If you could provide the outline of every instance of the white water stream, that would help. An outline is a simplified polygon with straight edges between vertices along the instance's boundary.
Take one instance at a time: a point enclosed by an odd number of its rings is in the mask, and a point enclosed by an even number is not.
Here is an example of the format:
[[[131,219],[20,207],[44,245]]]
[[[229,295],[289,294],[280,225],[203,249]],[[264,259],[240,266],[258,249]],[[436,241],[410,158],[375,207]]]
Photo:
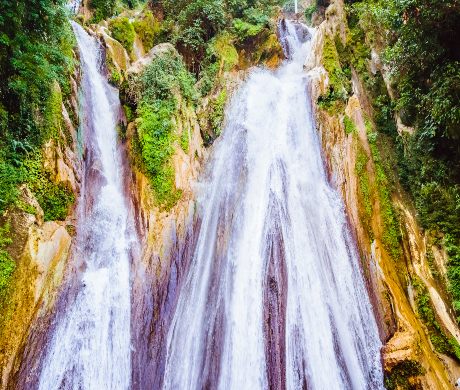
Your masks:
[[[303,64],[310,51],[310,41],[305,39],[305,30],[287,21],[284,38],[291,58],[275,71],[259,69],[253,71],[233,100],[227,112],[227,126],[215,149],[204,194],[201,200],[203,218],[196,251],[180,295],[168,337],[164,389],[198,389],[207,388],[230,389],[379,389],[383,388],[378,331],[361,273],[358,257],[348,229],[341,198],[328,182],[322,160],[320,143],[312,117],[307,90],[308,79],[303,70]]]
[[[62,315],[56,317],[58,321],[48,347],[39,381],[39,389],[45,390],[60,389],[129,389],[131,380],[130,309],[130,267],[129,254],[135,238],[130,222],[131,218],[123,190],[121,154],[117,142],[116,126],[120,107],[117,91],[107,83],[106,77],[100,73],[101,49],[99,43],[74,22],[73,27],[79,45],[83,75],[83,94],[82,111],[83,135],[87,142],[84,176],[78,212],[78,225],[74,258],[79,263],[82,276],[73,287],[76,291],[74,301],[70,302]]]
[[[199,204],[202,218],[197,246],[179,296],[167,338],[163,389],[195,389],[383,389],[378,331],[360,269],[359,260],[349,231],[340,197],[328,182],[322,160],[320,143],[309,104],[308,77],[303,70],[303,64],[310,51],[309,32],[299,24],[286,22],[281,35],[289,58],[277,71],[254,69],[227,109],[225,132],[217,143]],[[109,85],[100,70],[101,50],[99,43],[74,23],[83,69],[82,120],[86,150],[84,175],[78,209],[78,224],[73,260],[78,270],[64,311],[57,315],[41,367],[38,388],[44,390],[72,389],[76,390],[131,389],[131,353],[131,318],[130,255],[137,239],[129,206],[123,190],[123,163],[115,129],[120,108],[117,91]]]

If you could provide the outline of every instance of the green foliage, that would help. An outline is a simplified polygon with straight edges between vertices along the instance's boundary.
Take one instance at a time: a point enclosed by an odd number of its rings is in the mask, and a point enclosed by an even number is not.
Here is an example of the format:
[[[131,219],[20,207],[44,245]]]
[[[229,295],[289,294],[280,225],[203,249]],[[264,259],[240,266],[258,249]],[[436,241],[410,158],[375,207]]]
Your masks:
[[[351,68],[355,69],[362,79],[366,82],[369,77],[369,73],[370,49],[365,41],[364,31],[358,26],[354,26],[348,30],[345,45],[337,34],[334,40],[342,68],[345,74],[351,79]]]
[[[321,95],[318,99],[318,103],[320,107],[328,110],[337,111],[341,108],[343,108],[349,94],[351,86],[350,82],[343,70],[340,63],[339,56],[335,43],[331,38],[327,36],[324,41],[323,54],[323,64],[325,69],[328,73],[329,79],[329,87],[328,91],[325,95]]]
[[[153,101],[159,99],[161,100],[170,99],[174,96],[174,93],[180,93],[187,101],[194,102],[197,98],[197,94],[194,86],[195,80],[193,76],[189,73],[185,67],[181,57],[173,53],[167,53],[156,57],[151,63],[133,83],[134,95],[142,100]]]
[[[384,383],[386,390],[412,390],[413,388],[408,380],[412,377],[423,375],[425,371],[421,365],[418,362],[410,360],[404,360],[396,365],[389,373],[385,373],[385,378]]]
[[[0,159],[0,213],[3,213],[7,208],[10,205],[16,201],[19,195],[18,186],[24,179],[24,170],[19,168],[15,165],[13,161],[6,160],[2,155]]]
[[[5,248],[12,242],[10,235],[10,225],[7,223],[0,227],[0,299],[3,298],[9,286],[11,279],[13,273],[15,268],[15,264],[11,257]]]
[[[353,122],[351,118],[346,115],[345,115],[343,119],[345,131],[346,134],[348,135],[356,132],[356,127]]]
[[[133,48],[133,45],[136,35],[134,27],[131,23],[127,17],[118,17],[110,21],[109,25],[113,38],[120,42],[125,49],[129,52],[131,52]]]
[[[454,308],[460,314],[460,262],[458,258],[460,243],[460,57],[458,49],[458,37],[460,33],[460,3],[456,0],[420,0],[402,1],[365,0],[348,2],[353,4],[347,8],[349,27],[355,38],[353,47],[368,43],[381,52],[384,63],[389,70],[395,99],[391,100],[386,91],[386,87],[380,74],[375,76],[354,64],[371,95],[374,117],[379,135],[385,134],[391,137],[397,154],[397,165],[400,182],[414,200],[420,222],[425,229],[443,233],[449,256],[448,270],[449,290],[452,295]],[[398,134],[394,120],[395,112],[398,113],[403,124],[414,127],[413,134]]]
[[[58,82],[64,94],[68,94],[70,90],[68,77],[74,66],[72,51],[74,40],[64,7],[64,0],[60,1],[43,0],[35,2],[16,1],[12,3],[8,2],[0,2],[0,75],[0,104],[3,130],[0,136],[4,142],[8,139],[38,145],[42,139],[40,130],[49,94],[54,82]]]
[[[453,306],[456,311],[456,313],[460,313],[460,246],[457,238],[447,233],[444,237],[444,244],[447,253],[449,257],[448,270],[447,274],[449,281],[449,291],[452,295],[453,301]],[[460,318],[457,318],[457,321],[460,322]]]
[[[126,119],[127,123],[128,123],[132,122],[135,118],[135,116],[131,107],[130,106],[125,104],[124,106],[123,104],[123,109]]]
[[[183,0],[178,2],[171,0],[163,0],[162,4],[166,15],[171,22],[175,24],[173,39],[178,49],[185,59],[190,68],[197,74],[199,73],[200,63],[205,57],[207,43],[219,32],[222,30],[227,23],[227,17],[223,0]]]
[[[427,288],[419,280],[415,280],[413,284],[416,294],[416,299],[417,311],[419,316],[427,328],[430,339],[436,351],[443,354],[446,354],[460,361],[460,346],[454,338],[448,338],[443,331],[436,318]]]
[[[326,37],[324,42],[323,55],[323,63],[326,70],[328,72],[330,84],[334,90],[340,91],[346,94],[349,82],[345,74],[343,73],[335,43],[330,37]]]
[[[165,24],[172,25],[172,40],[181,54],[182,54],[189,69],[197,75],[203,71],[203,63],[207,67],[211,62],[207,56],[214,37],[224,32],[231,33],[241,42],[253,38],[264,31],[269,25],[271,16],[282,2],[281,0],[193,0],[159,0],[166,18]]]
[[[51,87],[51,90],[49,96],[45,103],[44,116],[44,122],[45,124],[43,132],[43,139],[53,138],[55,139],[59,138],[60,132],[63,127],[62,108],[63,101],[62,100],[62,94],[58,85],[56,84]]]
[[[375,168],[375,176],[377,192],[379,197],[380,205],[380,210],[384,227],[382,238],[383,244],[392,257],[395,259],[399,258],[401,254],[401,249],[400,245],[401,235],[399,224],[399,220],[392,205],[391,196],[392,189],[391,184],[386,174],[378,145],[378,140],[379,134],[376,132],[372,132],[372,124],[367,120],[366,125],[369,143]]]
[[[61,183],[57,184],[52,180],[48,173],[44,170],[42,157],[39,151],[29,155],[27,160],[23,163],[27,173],[25,179],[29,187],[36,197],[44,213],[44,217],[45,221],[58,220],[63,220],[67,217],[70,206],[74,203],[75,199],[73,192]]]
[[[171,118],[175,110],[175,102],[170,100],[158,100],[151,104],[141,104],[138,108],[138,114],[139,116],[137,125],[143,168],[150,180],[155,194],[156,200],[160,206],[166,209],[170,209],[177,201],[181,195],[180,191],[175,189],[174,178],[174,171],[170,163],[170,159],[174,151],[173,146],[174,137],[173,132],[173,126]]]
[[[239,39],[243,40],[250,37],[253,37],[260,33],[264,27],[264,25],[258,24],[252,24],[240,19],[235,19],[233,22],[233,29],[235,33],[238,37]]]
[[[116,87],[120,87],[122,79],[122,76],[114,67],[110,72],[109,82]]]
[[[208,95],[211,91],[213,87],[218,80],[218,76],[220,65],[219,67],[219,62],[212,62],[202,69],[199,76],[199,87],[201,95],[204,96]]]
[[[148,51],[154,46],[161,32],[161,25],[159,21],[155,18],[152,12],[148,9],[143,15],[141,19],[138,19],[133,22],[134,29],[137,34],[142,42],[145,50]]]
[[[207,56],[209,57],[213,56],[217,58],[222,65],[223,70],[227,71],[232,69],[236,65],[238,64],[238,53],[236,49],[233,44],[233,37],[227,32],[218,35],[210,41],[207,52]]]
[[[93,15],[92,22],[96,23],[102,20],[111,17],[115,13],[116,5],[116,0],[90,0],[89,6],[93,11]]]
[[[270,15],[273,9],[269,6],[267,9],[263,9],[256,7],[252,7],[245,9],[242,13],[242,17],[234,19],[232,25],[232,29],[234,33],[240,41],[247,41],[255,37],[261,33],[269,28],[270,24]]]
[[[440,231],[446,231],[454,233],[458,236],[460,227],[458,214],[460,211],[460,186],[445,187],[441,184],[436,182],[431,182],[421,185],[416,202],[417,209],[419,213],[420,220],[424,226],[429,226]]]
[[[162,208],[168,210],[181,198],[181,192],[175,188],[174,171],[170,161],[174,150],[174,143],[178,137],[175,133],[173,118],[178,114],[178,100],[179,96],[189,104],[193,103],[197,96],[194,86],[194,79],[186,69],[181,58],[173,53],[164,53],[163,55],[156,57],[140,76],[130,80],[131,95],[135,104],[137,104],[137,146],[134,152],[138,151],[138,158],[141,167],[150,180],[157,204]],[[184,150],[188,148],[188,134],[186,140],[181,133],[179,140]]]
[[[371,222],[373,209],[372,204],[372,197],[370,183],[368,173],[366,167],[369,159],[366,154],[366,153],[362,147],[358,147],[356,160],[355,167],[355,171],[357,175],[359,182],[359,190],[360,196],[364,206],[365,213],[363,222],[365,226],[366,230],[370,237],[372,237],[372,231]]]
[[[319,96],[317,102],[320,108],[328,111],[331,113],[337,113],[341,111],[345,108],[345,104],[347,96],[343,91],[339,91],[335,90],[333,86],[329,85],[327,93]]]
[[[55,184],[50,181],[48,181],[43,188],[40,188],[36,194],[37,195],[37,199],[44,211],[44,217],[45,221],[64,220],[68,214],[70,205],[74,203],[75,199],[73,192],[62,184]]]
[[[305,17],[308,23],[311,24],[313,14],[317,11],[318,8],[316,4],[317,3],[307,6],[304,12]]]
[[[211,113],[210,114],[210,121],[212,130],[215,135],[218,136],[221,134],[222,126],[224,118],[224,110],[227,99],[227,93],[226,89],[222,89],[216,98],[211,101],[210,106]]]
[[[189,132],[188,130],[184,130],[181,135],[180,138],[180,143],[182,150],[186,153],[190,152],[189,151]]]
[[[30,173],[26,164],[30,154],[40,153],[42,144],[50,138],[57,138],[61,135],[62,123],[61,109],[63,101],[70,93],[69,77],[74,68],[75,62],[73,56],[74,39],[65,8],[66,0],[42,0],[33,2],[20,0],[13,2],[0,2],[0,90],[0,214],[9,206],[18,202],[18,186],[23,183],[29,183]]]

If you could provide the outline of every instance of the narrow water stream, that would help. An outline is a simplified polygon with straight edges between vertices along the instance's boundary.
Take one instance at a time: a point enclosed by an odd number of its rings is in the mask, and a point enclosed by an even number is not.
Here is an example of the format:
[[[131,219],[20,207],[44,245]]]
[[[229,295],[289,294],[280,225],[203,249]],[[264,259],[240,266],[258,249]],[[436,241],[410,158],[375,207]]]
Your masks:
[[[216,148],[201,204],[203,216],[196,250],[174,314],[167,341],[166,366],[163,389],[378,389],[383,387],[378,331],[361,273],[357,254],[347,226],[343,205],[337,192],[329,185],[322,160],[320,143],[313,122],[303,64],[310,51],[310,32],[300,24],[286,22],[280,32],[289,59],[276,71],[255,69],[234,98],[227,112],[227,126]]]
[[[73,287],[76,291],[75,298],[56,319],[57,323],[47,348],[37,388],[44,390],[62,389],[129,389],[131,380],[131,360],[130,319],[131,315],[130,274],[130,264],[129,255],[136,238],[132,225],[132,219],[123,189],[121,152],[117,142],[116,126],[120,110],[118,91],[111,87],[100,70],[102,58],[100,45],[96,39],[90,36],[78,24],[72,23],[78,43],[82,68],[82,99],[81,106],[85,152],[84,175],[77,214],[78,226],[73,257],[79,264],[81,276]]]

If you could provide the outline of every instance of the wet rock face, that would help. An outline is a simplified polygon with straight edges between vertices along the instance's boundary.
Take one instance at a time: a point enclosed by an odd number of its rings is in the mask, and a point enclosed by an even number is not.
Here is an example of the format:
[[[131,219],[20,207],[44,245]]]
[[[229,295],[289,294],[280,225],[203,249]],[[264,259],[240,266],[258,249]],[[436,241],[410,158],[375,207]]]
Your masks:
[[[384,367],[385,371],[390,372],[396,365],[405,360],[418,360],[417,351],[418,349],[417,344],[418,340],[414,331],[400,331],[395,333],[393,337],[387,342],[382,351]]]
[[[405,258],[392,259],[382,243],[383,228],[380,201],[378,197],[371,197],[373,212],[368,226],[366,227],[364,203],[360,197],[361,180],[356,170],[356,164],[359,154],[365,155],[368,161],[365,171],[371,186],[375,186],[376,169],[373,162],[366,132],[365,118],[370,116],[370,99],[359,79],[353,75],[353,94],[348,100],[346,107],[335,112],[328,112],[314,105],[317,127],[320,134],[327,167],[333,184],[341,190],[349,220],[362,256],[364,269],[369,285],[375,295],[374,308],[380,321],[382,341],[386,344],[382,351],[382,360],[386,374],[412,363],[416,366],[424,368],[416,373],[417,381],[424,384],[421,388],[451,389],[456,378],[458,364],[435,352],[427,334],[426,330],[408,296],[407,287],[401,280],[400,274],[407,278],[418,277],[426,286],[436,313],[437,321],[453,335],[457,333],[447,315],[442,316],[445,309],[435,289],[426,260],[426,251],[423,234],[419,234],[415,218],[394,195],[392,202],[400,214],[401,229],[404,229]],[[312,57],[307,60],[305,67],[312,81],[311,89],[314,100],[327,91],[329,79],[322,63],[324,43],[325,39],[345,38],[346,27],[342,0],[333,0],[326,13],[326,20],[318,26],[312,41]],[[352,134],[347,134],[343,123],[345,114],[353,121],[355,128]],[[443,265],[442,255],[436,252],[434,263]],[[372,237],[368,236],[369,228],[372,232]],[[396,267],[404,268],[403,272]]]
[[[291,58],[292,52],[291,44],[289,39],[282,37],[288,37],[290,34],[287,33],[287,25],[285,19],[281,19],[279,23],[278,30],[278,34],[280,38],[280,42],[283,49],[284,55],[285,53],[286,58]],[[312,38],[307,26],[297,21],[291,23],[294,29],[294,33],[296,37],[301,43],[304,43],[309,40]],[[290,33],[293,34],[292,30]]]
[[[5,388],[7,382],[11,380],[21,355],[21,350],[26,342],[32,324],[37,312],[41,308],[46,310],[53,305],[56,291],[59,287],[63,277],[66,262],[70,251],[71,239],[64,222],[43,221],[43,211],[31,192],[23,185],[21,200],[26,204],[32,206],[36,209],[36,216],[20,210],[10,210],[7,216],[11,223],[11,227],[15,234],[12,246],[9,250],[16,262],[16,267],[11,292],[8,298],[9,302],[7,307],[2,307],[2,315],[0,325],[0,371],[1,377],[0,388]]]
[[[307,40],[311,39],[311,35],[309,31],[307,26],[297,21],[291,21],[291,23],[294,27],[295,33],[297,37],[301,43],[305,43]],[[281,18],[279,27],[281,36],[286,36],[287,28],[286,20]]]
[[[296,34],[300,42],[304,43],[310,39],[311,39],[311,35],[308,29],[304,24],[298,23],[294,25],[295,27]]]

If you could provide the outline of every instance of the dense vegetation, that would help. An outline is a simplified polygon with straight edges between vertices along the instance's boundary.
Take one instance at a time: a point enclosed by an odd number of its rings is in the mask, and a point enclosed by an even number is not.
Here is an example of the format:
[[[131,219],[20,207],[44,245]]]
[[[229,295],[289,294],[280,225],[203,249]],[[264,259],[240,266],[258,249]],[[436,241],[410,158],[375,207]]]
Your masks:
[[[355,48],[360,45],[364,48],[371,46],[381,52],[381,57],[390,71],[391,85],[395,99],[390,99],[378,77],[371,75],[358,63],[353,64],[364,80],[374,99],[375,121],[381,138],[389,137],[397,152],[396,161],[400,182],[413,199],[422,225],[431,232],[435,242],[441,238],[450,258],[448,276],[455,309],[460,311],[460,92],[460,48],[458,44],[460,33],[460,4],[459,0],[437,1],[418,0],[404,1],[399,0],[387,1],[367,0],[352,3],[348,9],[351,35],[355,34]],[[394,122],[397,115],[404,125],[413,127],[413,131],[397,132]],[[365,59],[370,56],[357,56]]]
[[[183,100],[183,104],[188,105],[193,104],[196,97],[195,80],[185,67],[181,57],[175,51],[168,51],[154,58],[147,68],[139,75],[130,78],[127,92],[130,104],[137,107],[137,137],[134,141],[134,147],[137,152],[139,164],[149,178],[158,204],[166,209],[171,208],[182,194],[175,188],[174,179],[174,171],[171,165],[170,159],[174,151],[173,144],[180,135],[175,133],[174,121],[180,110],[179,99]]]
[[[412,378],[423,374],[424,370],[422,366],[417,362],[412,360],[404,360],[396,365],[388,376],[385,377],[384,385],[387,390],[412,390],[416,388],[414,384],[409,380]]]
[[[120,42],[129,54],[132,51],[135,38],[136,35],[134,27],[127,17],[121,17],[110,20],[110,28],[113,38]]]
[[[460,346],[454,337],[448,338],[439,324],[436,318],[429,295],[428,291],[424,284],[420,280],[415,280],[413,286],[415,291],[417,311],[419,316],[427,328],[430,340],[434,348],[437,352],[445,354],[457,359],[460,360]]]
[[[133,144],[132,152],[134,159],[150,180],[157,204],[164,209],[170,209],[182,195],[174,186],[174,172],[171,161],[176,144],[187,152],[189,139],[187,133],[177,134],[177,123],[186,107],[195,107],[199,97],[207,97],[207,108],[200,113],[200,122],[205,143],[209,144],[220,134],[227,95],[223,74],[239,65],[241,58],[240,54],[247,45],[257,46],[253,40],[264,43],[275,37],[276,51],[280,47],[274,34],[272,18],[280,3],[276,0],[253,1],[191,0],[172,1],[165,0],[135,3],[138,7],[135,12],[124,11],[119,17],[115,2],[110,12],[109,28],[112,36],[131,52],[136,34],[147,51],[160,42],[171,42],[178,52],[170,50],[154,58],[151,64],[138,76],[130,76],[126,82],[121,82],[123,76],[116,72],[112,72],[111,81],[121,87],[127,117],[136,123],[136,134]],[[251,51],[250,55],[257,54],[246,61],[259,62],[271,54],[272,46],[260,44],[261,49]],[[98,8],[93,0],[94,20],[107,4]]]
[[[70,92],[69,75],[74,69],[74,60],[73,53],[74,39],[67,17],[64,0],[44,0],[34,1],[24,0],[12,1],[1,0],[0,5],[0,194],[0,216],[10,205],[15,205],[27,212],[34,213],[32,209],[19,200],[19,186],[25,182],[35,194],[45,213],[45,219],[63,219],[67,214],[68,205],[73,201],[73,194],[66,188],[56,184],[43,167],[41,149],[44,143],[51,139],[60,142],[62,121],[61,108],[63,100]],[[13,269],[13,265],[4,249],[9,242],[7,225],[0,228],[0,293],[7,285]]]
[[[395,183],[400,183],[415,205],[420,223],[428,231],[432,244],[443,245],[449,256],[448,272],[449,286],[455,308],[460,315],[460,47],[457,40],[460,35],[460,0],[360,0],[347,0],[346,5],[348,26],[347,37],[345,43],[338,37],[326,39],[323,62],[330,75],[330,86],[328,92],[319,98],[319,105],[330,111],[341,112],[350,94],[349,82],[354,71],[367,91],[372,108],[371,122],[368,127],[368,136],[377,175],[380,201],[384,206],[384,216],[387,236],[385,245],[395,257],[398,253],[397,248],[399,240],[397,218],[391,205],[391,191],[396,190]],[[391,98],[381,72],[372,73],[370,68],[371,48],[378,52],[390,78]],[[328,1],[319,0],[304,11],[308,20],[320,17]],[[369,206],[371,193],[366,182],[361,182],[361,196]],[[344,121],[346,132],[353,132],[345,117]],[[363,171],[363,158],[358,163],[357,169]],[[397,117],[405,127],[396,126]]]

